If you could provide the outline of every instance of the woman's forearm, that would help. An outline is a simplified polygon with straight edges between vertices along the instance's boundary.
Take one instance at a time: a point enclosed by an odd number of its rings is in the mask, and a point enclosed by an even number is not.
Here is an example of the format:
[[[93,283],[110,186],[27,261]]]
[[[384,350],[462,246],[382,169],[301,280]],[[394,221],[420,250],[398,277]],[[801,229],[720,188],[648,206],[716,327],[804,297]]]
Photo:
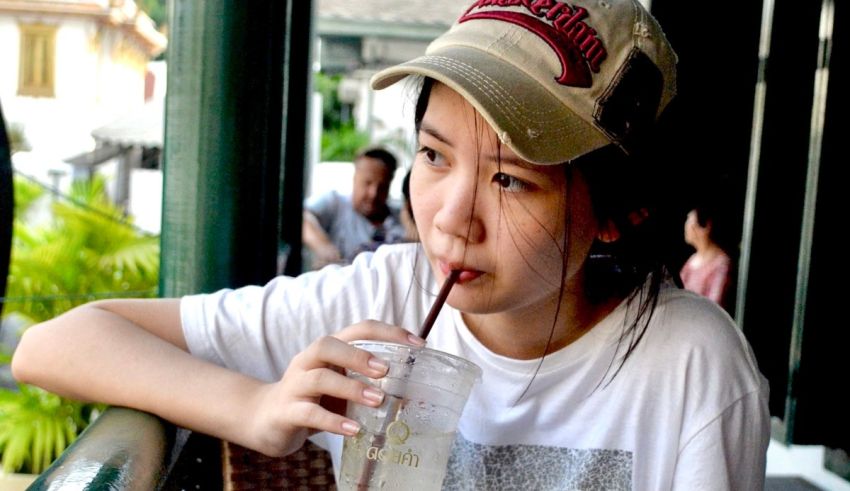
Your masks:
[[[68,397],[130,407],[154,413],[177,424],[251,447],[251,432],[244,424],[264,386],[262,382],[211,364],[192,356],[174,344],[185,346],[181,333],[175,333],[174,324],[159,333],[155,328],[141,327],[123,316],[96,306],[83,306],[54,319],[30,328],[23,337],[14,357],[12,367],[16,378]],[[155,302],[131,306],[128,317],[133,318],[133,311],[144,312],[146,306],[151,319],[162,317]],[[171,315],[169,323],[180,325]]]

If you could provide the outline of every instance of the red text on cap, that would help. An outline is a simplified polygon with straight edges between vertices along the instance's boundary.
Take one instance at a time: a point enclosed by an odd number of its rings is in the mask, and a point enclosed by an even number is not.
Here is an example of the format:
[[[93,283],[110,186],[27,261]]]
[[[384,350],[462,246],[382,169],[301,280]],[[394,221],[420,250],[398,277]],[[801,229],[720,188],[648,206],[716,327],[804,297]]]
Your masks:
[[[590,87],[592,83],[591,72],[598,73],[602,62],[608,55],[600,39],[596,38],[597,32],[581,20],[589,15],[586,9],[551,0],[477,0],[457,22],[462,23],[470,20],[481,19],[500,20],[523,27],[543,39],[553,50],[558,57],[562,68],[561,74],[554,79],[561,85],[580,87]],[[472,13],[476,9],[486,7],[518,7],[525,7],[534,17],[510,10],[490,10]],[[546,19],[550,24],[541,19]]]

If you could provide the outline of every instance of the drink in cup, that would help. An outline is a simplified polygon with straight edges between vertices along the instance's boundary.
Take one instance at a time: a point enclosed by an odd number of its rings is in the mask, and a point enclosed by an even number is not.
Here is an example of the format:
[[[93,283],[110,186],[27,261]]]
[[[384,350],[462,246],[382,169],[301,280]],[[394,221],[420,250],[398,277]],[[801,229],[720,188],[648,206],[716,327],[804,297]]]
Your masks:
[[[359,341],[351,345],[370,352],[388,362],[390,367],[387,375],[380,379],[372,379],[350,370],[348,376],[378,387],[386,394],[383,404],[378,408],[349,403],[346,416],[360,423],[361,429],[357,435],[344,438],[340,490],[382,489],[387,490],[441,490],[449,456],[455,437],[457,424],[471,389],[481,375],[481,369],[472,363],[450,354],[426,348],[417,348],[391,343]]]

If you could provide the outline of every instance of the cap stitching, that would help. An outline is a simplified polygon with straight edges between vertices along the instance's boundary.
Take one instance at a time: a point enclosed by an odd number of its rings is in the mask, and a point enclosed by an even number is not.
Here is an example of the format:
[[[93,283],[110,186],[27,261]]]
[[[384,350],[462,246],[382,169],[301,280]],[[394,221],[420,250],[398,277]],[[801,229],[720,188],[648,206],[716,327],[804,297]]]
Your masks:
[[[457,70],[459,75],[472,82],[479,80],[493,87],[489,91],[494,93],[496,97],[501,96],[510,101],[512,107],[524,107],[521,103],[513,97],[511,93],[496,81],[471,65],[447,57],[437,56],[431,56],[432,64],[452,69]],[[545,116],[555,111],[547,109],[541,110],[534,108],[529,111],[529,113]],[[476,86],[485,91],[485,87],[476,83]],[[521,116],[529,122],[533,122],[535,120]],[[428,62],[431,60],[426,59],[421,61]],[[491,100],[494,100],[491,96]]]
[[[434,65],[451,69],[458,75],[480,90],[483,96],[487,97],[489,102],[496,102],[495,109],[505,116],[509,124],[517,131],[522,131],[523,127],[522,120],[528,125],[535,125],[535,120],[520,113],[515,109],[523,106],[510,95],[507,90],[485,75],[478,73],[468,65],[447,58],[435,57],[430,60],[421,60],[425,63],[429,62]]]
[[[515,129],[522,131],[527,130],[520,123],[524,122],[526,126],[544,127],[547,133],[576,127],[578,125],[562,122],[566,119],[559,117],[545,120],[532,118],[529,116],[536,114],[542,117],[555,113],[555,110],[540,110],[536,108],[528,108],[515,99],[510,92],[493,79],[468,64],[445,57],[432,55],[427,58],[419,61],[451,69],[482,91],[485,96],[499,108],[501,113],[506,116]],[[527,109],[528,115],[524,114],[516,109]],[[505,100],[511,101],[506,105]],[[523,121],[516,121],[517,117]]]
[[[489,101],[495,103],[495,108],[503,115],[513,130],[511,134],[518,136],[523,134],[530,138],[535,138],[542,134],[552,135],[582,127],[581,121],[571,123],[563,118],[543,120],[530,118],[515,110],[507,111],[509,105],[515,108],[525,107],[513,98],[510,93],[491,78],[470,66],[456,60],[439,56],[430,55],[427,59],[419,61],[451,69],[459,76],[468,81],[481,91],[483,96],[487,97]],[[525,126],[517,120],[515,116],[528,122]],[[515,104],[505,104],[503,99],[510,99]],[[492,87],[485,87],[488,82]],[[499,93],[503,94],[500,100]],[[541,110],[536,112],[544,114]],[[555,111],[546,111],[550,113]],[[581,119],[577,114],[577,118]]]

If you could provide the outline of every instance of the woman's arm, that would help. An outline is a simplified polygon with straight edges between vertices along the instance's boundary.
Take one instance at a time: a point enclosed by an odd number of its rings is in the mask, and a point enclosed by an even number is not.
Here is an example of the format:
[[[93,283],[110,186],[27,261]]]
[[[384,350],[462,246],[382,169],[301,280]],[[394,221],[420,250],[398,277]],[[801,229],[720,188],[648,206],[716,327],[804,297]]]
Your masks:
[[[706,296],[717,303],[725,307],[724,302],[726,298],[730,284],[730,261],[727,257],[722,261],[716,261],[706,280],[706,287],[707,291]]]
[[[385,375],[385,368],[366,352],[350,347],[346,342],[355,339],[378,339],[396,342],[412,343],[408,332],[396,327],[369,321],[351,326],[334,336],[319,339],[293,359],[280,382],[269,384],[206,362],[189,355],[181,328],[178,300],[112,300],[85,305],[29,329],[23,337],[13,359],[13,373],[17,379],[69,397],[130,407],[154,413],[177,424],[243,445],[271,455],[283,455],[300,447],[310,428],[343,434],[355,433],[354,422],[321,407],[323,395],[370,405],[379,403],[364,385],[340,374],[337,367],[349,368],[378,377]]]
[[[333,243],[319,222],[318,218],[314,214],[309,211],[303,211],[302,234],[302,241],[310,250],[314,256],[314,269],[318,269],[323,266],[340,262],[342,260],[341,253]]]

